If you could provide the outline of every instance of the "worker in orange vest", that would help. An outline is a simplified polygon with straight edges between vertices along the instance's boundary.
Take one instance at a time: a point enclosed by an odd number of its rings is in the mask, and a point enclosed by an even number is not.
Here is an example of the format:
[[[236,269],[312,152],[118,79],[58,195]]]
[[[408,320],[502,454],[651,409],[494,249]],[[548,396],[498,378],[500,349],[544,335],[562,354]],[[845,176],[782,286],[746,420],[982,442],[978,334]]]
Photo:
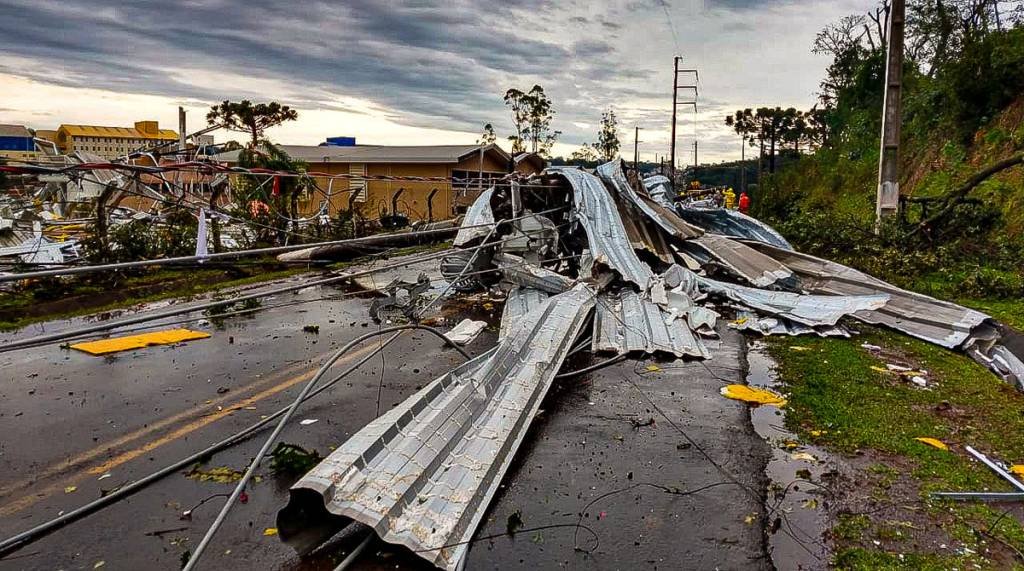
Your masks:
[[[750,199],[746,192],[741,192],[738,202],[738,208],[740,212],[745,214],[748,212],[750,205]]]

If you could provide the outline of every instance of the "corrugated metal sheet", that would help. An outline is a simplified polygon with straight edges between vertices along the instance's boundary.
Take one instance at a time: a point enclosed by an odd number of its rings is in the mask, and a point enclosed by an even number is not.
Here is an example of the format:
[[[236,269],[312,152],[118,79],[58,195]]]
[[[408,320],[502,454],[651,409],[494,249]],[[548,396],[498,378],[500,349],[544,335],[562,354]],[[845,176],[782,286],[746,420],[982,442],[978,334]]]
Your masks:
[[[733,237],[754,240],[792,251],[792,247],[785,238],[770,226],[754,218],[737,211],[721,208],[706,208],[688,207],[684,203],[678,211],[681,218],[712,233]]]
[[[548,293],[533,288],[513,287],[508,293],[503,310],[499,335],[499,339],[504,338],[513,325],[519,322],[526,314],[544,304],[549,297]]]
[[[621,159],[597,166],[597,172],[608,187],[613,189],[627,202],[649,218],[671,236],[684,239],[697,237],[703,234],[703,230],[684,221],[673,211],[659,204],[652,199],[638,194],[629,182],[623,170],[623,165]]]
[[[453,246],[462,246],[474,240],[485,238],[493,229],[495,222],[493,211],[491,205],[491,200],[494,190],[493,186],[480,194],[467,211],[460,228],[453,242]]]
[[[505,279],[520,286],[542,290],[548,293],[556,294],[569,290],[574,284],[573,280],[560,274],[533,264],[527,264],[523,258],[508,254],[501,254],[496,258]]]
[[[623,278],[636,284],[644,291],[650,289],[654,275],[649,266],[638,258],[631,245],[614,201],[606,188],[598,177],[575,168],[562,167],[549,169],[549,172],[562,176],[570,183],[574,192],[575,217],[586,231],[591,252],[595,263],[606,266],[621,273]]]
[[[758,243],[749,244],[785,264],[800,276],[803,288],[810,292],[844,296],[884,294],[890,298],[883,308],[859,311],[853,316],[869,323],[887,326],[924,340],[949,348],[959,347],[968,337],[974,328],[990,318],[985,314],[962,306],[898,288],[847,266],[798,252],[785,250]]]
[[[643,179],[643,183],[648,193],[654,201],[661,205],[674,211],[676,207],[672,198],[675,194],[669,178],[663,175],[655,175]]]
[[[692,333],[685,319],[673,319],[671,315],[649,300],[643,299],[635,292],[624,289],[617,297],[609,294],[600,294],[596,308],[592,346],[594,351],[622,353],[641,352],[649,354],[666,353],[679,357],[688,356],[708,358],[709,354],[701,340]]]
[[[863,311],[877,310],[885,306],[890,299],[887,294],[863,295],[810,295],[787,292],[762,290],[696,276],[701,290],[723,296],[748,308],[809,326],[833,326],[844,316]]]
[[[776,285],[789,289],[795,289],[796,283],[793,274],[787,267],[771,257],[767,256],[740,242],[726,237],[712,234],[706,234],[690,241],[705,250],[716,260],[737,275],[757,287],[768,287]]]
[[[849,331],[840,325],[812,327],[790,321],[783,318],[771,317],[760,317],[755,313],[747,311],[737,311],[735,320],[731,321],[728,325],[732,329],[751,331],[764,335],[786,335],[790,336],[807,335],[817,335],[823,337],[850,337]]]
[[[331,530],[351,518],[369,526],[386,542],[403,545],[439,567],[453,571],[465,555],[470,541],[553,379],[594,306],[595,291],[581,283],[569,291],[553,297],[514,326],[485,361],[468,364],[440,378],[354,435],[293,487],[290,504],[277,516],[281,538],[303,550],[330,537]],[[332,525],[316,530],[309,524],[331,518],[324,511],[337,517]]]

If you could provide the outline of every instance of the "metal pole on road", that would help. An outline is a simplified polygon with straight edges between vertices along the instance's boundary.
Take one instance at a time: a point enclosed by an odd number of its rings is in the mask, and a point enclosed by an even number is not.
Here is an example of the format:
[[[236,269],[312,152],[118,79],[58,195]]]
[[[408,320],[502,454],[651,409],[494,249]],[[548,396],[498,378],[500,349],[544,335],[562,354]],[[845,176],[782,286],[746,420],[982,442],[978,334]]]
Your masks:
[[[889,18],[884,98],[883,105],[879,173],[876,206],[876,232],[880,229],[881,219],[899,213],[899,196],[898,167],[901,121],[901,102],[905,15],[905,0],[892,0]]]

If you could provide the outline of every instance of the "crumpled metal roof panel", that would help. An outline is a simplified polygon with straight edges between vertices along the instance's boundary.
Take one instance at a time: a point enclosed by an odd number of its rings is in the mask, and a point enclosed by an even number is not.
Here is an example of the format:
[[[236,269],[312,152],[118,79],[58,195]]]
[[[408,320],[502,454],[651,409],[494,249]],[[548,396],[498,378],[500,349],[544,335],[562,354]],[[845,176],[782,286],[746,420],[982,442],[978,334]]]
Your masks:
[[[701,236],[704,232],[699,228],[688,223],[679,217],[676,213],[648,197],[642,196],[633,188],[626,177],[621,159],[600,165],[596,171],[609,187],[613,189],[625,200],[653,221],[671,236],[684,239]]]
[[[789,250],[793,249],[786,239],[773,228],[757,219],[737,211],[723,208],[708,208],[688,207],[684,203],[678,211],[681,218],[710,232],[727,236],[754,240],[785,249]]]
[[[754,310],[785,318],[791,321],[813,327],[820,326],[834,326],[841,317],[863,311],[877,310],[885,306],[890,298],[888,294],[858,295],[813,295],[758,289],[719,281],[697,276],[700,290],[718,294]]]
[[[505,337],[514,324],[519,323],[526,314],[545,303],[550,296],[547,292],[527,287],[513,287],[508,293],[504,305],[499,334],[499,339]]]
[[[674,318],[656,304],[640,297],[637,293],[630,290],[623,290],[618,297],[608,294],[599,294],[595,317],[592,347],[595,352],[614,352],[620,354],[633,352],[673,354],[677,357],[690,356],[708,358],[709,354],[703,343],[690,329],[686,317]]]
[[[786,266],[769,256],[763,254],[745,244],[727,237],[713,234],[706,234],[691,241],[706,250],[710,255],[737,275],[757,287],[768,287],[777,284],[792,288],[795,284],[794,274]]]
[[[614,200],[600,179],[594,175],[575,168],[567,167],[555,167],[547,171],[564,177],[570,184],[574,192],[574,214],[586,232],[591,252],[595,263],[604,265],[622,274],[623,278],[636,284],[645,292],[650,288],[654,275],[649,266],[638,258],[631,245]]]
[[[594,305],[595,291],[581,283],[569,291],[553,297],[513,326],[487,359],[470,363],[440,378],[361,430],[292,487],[292,500],[277,518],[283,541],[298,535],[302,522],[289,522],[287,514],[302,513],[293,503],[308,502],[313,495],[330,514],[350,518],[372,527],[385,542],[404,545],[440,568],[454,570],[467,552],[468,544],[554,378]]]
[[[949,302],[905,290],[844,265],[794,251],[789,251],[751,241],[750,245],[780,261],[797,273],[806,291],[842,296],[873,294],[886,294],[890,298],[883,308],[869,311],[858,311],[854,316],[869,323],[887,326],[924,340],[949,348],[960,347],[968,338],[972,330],[990,317],[983,313]]]
[[[492,187],[480,194],[467,211],[460,228],[453,242],[453,246],[462,246],[478,238],[485,238],[494,228],[495,221],[491,203],[494,187]]]

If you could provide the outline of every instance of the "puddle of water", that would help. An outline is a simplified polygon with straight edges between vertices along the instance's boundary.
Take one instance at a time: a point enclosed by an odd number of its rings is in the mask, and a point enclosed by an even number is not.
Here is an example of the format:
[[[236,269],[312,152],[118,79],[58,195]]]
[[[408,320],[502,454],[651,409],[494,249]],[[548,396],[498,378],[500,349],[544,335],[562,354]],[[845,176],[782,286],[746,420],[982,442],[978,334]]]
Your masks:
[[[769,545],[769,552],[776,569],[827,569],[830,555],[822,535],[827,523],[822,477],[834,469],[826,452],[820,448],[800,442],[796,436],[785,429],[785,409],[769,406],[751,407],[751,418],[754,429],[770,446],[772,453],[766,468],[766,474],[770,480],[767,498]],[[775,363],[766,352],[762,341],[752,342],[748,354],[749,371],[747,381],[749,385],[778,390],[779,384],[774,373]]]

